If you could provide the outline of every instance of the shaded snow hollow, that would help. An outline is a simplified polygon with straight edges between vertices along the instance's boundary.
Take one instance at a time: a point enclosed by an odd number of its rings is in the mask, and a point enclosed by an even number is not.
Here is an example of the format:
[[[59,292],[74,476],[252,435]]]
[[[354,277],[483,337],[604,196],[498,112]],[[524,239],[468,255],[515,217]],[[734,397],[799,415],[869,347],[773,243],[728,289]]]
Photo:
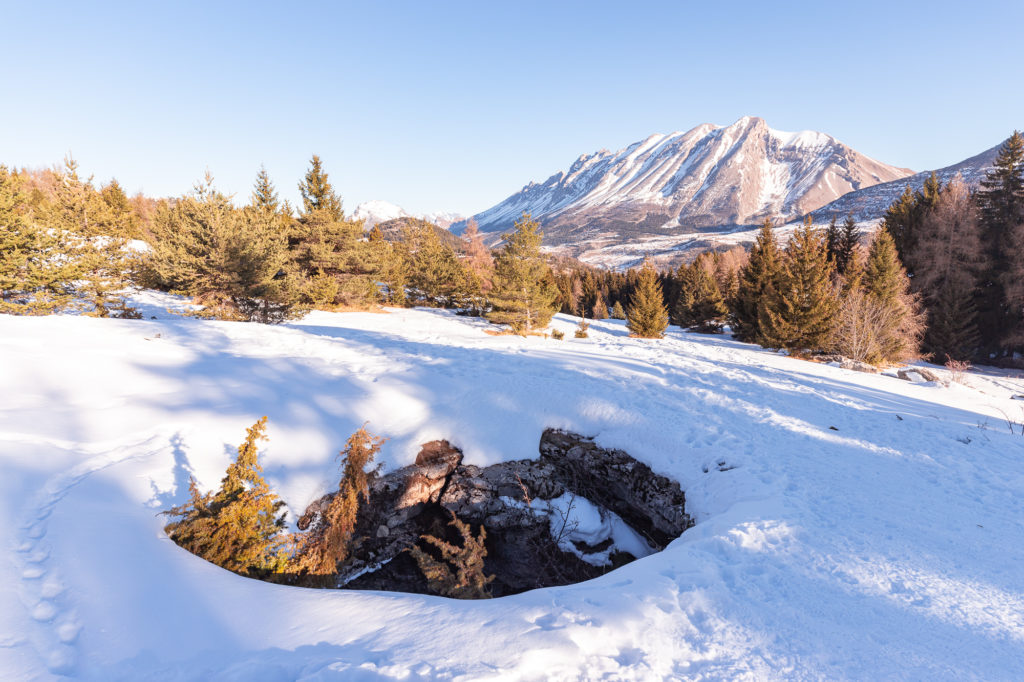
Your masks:
[[[187,319],[165,314],[169,298],[144,293],[145,313],[160,320],[122,321],[69,317],[0,318],[0,663],[4,679],[343,680],[407,679],[844,679],[1024,679],[1024,436],[1010,434],[1003,415],[1024,421],[1024,380],[993,372],[970,374],[971,386],[919,384],[799,361],[727,339],[672,331],[662,342],[629,339],[620,321],[593,322],[588,339],[493,337],[484,323],[440,311],[397,310],[384,314],[317,314],[281,327]],[[206,489],[217,485],[247,426],[266,413],[271,440],[262,452],[266,475],[294,515],[338,481],[337,450],[361,423],[390,438],[381,454],[388,469],[410,463],[425,441],[448,437],[474,465],[537,456],[537,440],[546,426],[594,435],[601,446],[623,449],[681,484],[696,525],[664,549],[593,581],[471,603],[421,595],[298,589],[240,578],[190,555],[166,539],[158,511],[185,500],[189,473]],[[570,332],[576,320],[558,315],[552,326]],[[579,510],[588,531],[606,532]]]

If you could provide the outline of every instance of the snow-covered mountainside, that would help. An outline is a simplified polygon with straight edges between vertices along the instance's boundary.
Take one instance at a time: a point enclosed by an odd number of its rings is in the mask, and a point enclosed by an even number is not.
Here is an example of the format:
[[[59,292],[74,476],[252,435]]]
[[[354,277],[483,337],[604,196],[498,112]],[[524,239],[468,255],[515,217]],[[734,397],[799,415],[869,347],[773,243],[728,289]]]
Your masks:
[[[816,222],[828,222],[833,215],[841,219],[851,213],[858,222],[877,221],[883,217],[887,208],[898,199],[908,185],[915,191],[920,190],[932,171],[924,171],[908,177],[851,192],[816,210],[812,214]],[[955,164],[934,171],[941,182],[946,183],[958,175],[970,186],[976,187],[992,167],[1002,143],[981,153]]]
[[[396,310],[385,313],[320,313],[277,327],[169,316],[170,298],[143,293],[144,320],[0,316],[0,678],[15,680],[366,680],[499,679],[504,680],[831,679],[1024,680],[1024,437],[1006,422],[1024,420],[1024,380],[990,371],[969,372],[966,385],[919,384],[797,360],[725,338],[671,331],[663,341],[631,339],[620,321],[594,321],[588,339],[490,336],[483,322],[442,311]],[[268,414],[270,439],[261,456],[268,480],[295,514],[338,482],[337,451],[361,424],[388,438],[381,459],[388,469],[412,462],[421,442],[450,438],[474,465],[536,456],[544,428],[564,427],[625,451],[681,483],[696,525],[661,551],[590,582],[473,602],[406,594],[303,589],[245,579],[179,549],[165,536],[159,511],[186,500],[190,474],[204,490],[217,486],[248,425]],[[576,320],[559,314],[552,325],[569,333]]]
[[[432,223],[446,229],[453,224],[466,219],[463,215],[453,212],[437,212],[422,214],[411,214],[395,204],[379,200],[373,200],[359,204],[352,215],[352,220],[364,220],[364,228],[369,229],[378,223],[382,223],[399,218],[418,218]]]
[[[616,152],[604,150],[580,157],[567,171],[557,173],[541,184],[532,183],[496,206],[475,216],[482,232],[504,232],[525,210],[544,225],[547,244],[587,247],[594,238],[622,244],[642,235],[660,236],[726,229],[757,223],[765,217],[786,218],[810,212],[848,192],[911,175],[911,171],[883,164],[860,154],[826,134],[810,131],[790,133],[773,130],[761,118],[745,117],[729,126],[701,125],[685,133],[656,134]]]

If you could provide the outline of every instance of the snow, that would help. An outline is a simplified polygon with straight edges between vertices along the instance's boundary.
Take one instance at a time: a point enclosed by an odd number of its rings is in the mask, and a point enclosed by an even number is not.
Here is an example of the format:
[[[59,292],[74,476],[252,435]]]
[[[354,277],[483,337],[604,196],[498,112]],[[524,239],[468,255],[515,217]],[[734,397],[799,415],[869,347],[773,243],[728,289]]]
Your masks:
[[[422,219],[436,224],[444,228],[465,218],[461,214],[449,211],[438,211],[430,213],[416,214],[411,214],[401,207],[389,202],[380,200],[371,200],[359,204],[352,215],[352,220],[363,220],[367,229],[376,224],[399,218],[410,217]]]
[[[942,381],[922,384],[797,360],[724,338],[671,331],[664,341],[630,339],[620,321],[594,321],[588,339],[490,336],[481,321],[429,310],[314,315],[279,327],[184,318],[167,313],[185,302],[145,292],[143,320],[0,316],[0,670],[4,679],[319,680],[442,679],[1024,679],[1024,409],[1024,378],[987,368],[968,373],[966,386]],[[217,485],[247,426],[266,413],[270,438],[261,456],[268,479],[295,515],[338,479],[337,452],[349,434],[368,419],[370,431],[390,437],[381,456],[388,469],[410,463],[424,441],[448,437],[477,465],[534,456],[544,427],[562,427],[593,436],[603,446],[621,448],[682,484],[695,526],[666,548],[593,581],[486,601],[464,602],[420,595],[298,589],[240,578],[184,552],[165,537],[158,511],[185,500],[190,473],[204,489]],[[579,505],[580,527],[600,535],[604,521]],[[559,315],[551,326],[571,333],[577,320]]]

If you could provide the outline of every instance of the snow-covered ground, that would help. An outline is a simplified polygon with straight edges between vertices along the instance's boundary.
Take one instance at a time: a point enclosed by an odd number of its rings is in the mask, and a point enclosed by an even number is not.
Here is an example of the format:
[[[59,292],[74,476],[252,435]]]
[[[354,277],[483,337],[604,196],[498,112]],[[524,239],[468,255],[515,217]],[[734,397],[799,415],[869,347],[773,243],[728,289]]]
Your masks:
[[[385,314],[320,314],[280,327],[186,319],[165,313],[168,298],[145,293],[146,321],[116,321],[67,316],[0,319],[0,677],[4,679],[189,680],[561,679],[1024,679],[1024,437],[1006,424],[1024,420],[1024,379],[995,371],[970,374],[969,385],[919,384],[799,361],[727,339],[672,331],[664,341],[630,340],[620,321],[593,322],[588,340],[487,336],[485,323],[439,311],[395,310]],[[389,439],[382,455],[388,467],[408,464],[424,441],[446,437],[463,448],[471,464],[535,456],[542,429],[557,426],[596,436],[600,444],[624,449],[682,483],[696,525],[664,550],[593,581],[487,601],[462,602],[421,595],[311,590],[278,586],[238,577],[186,553],[164,537],[159,511],[184,500],[190,472],[205,489],[217,485],[246,428],[264,413],[270,417],[265,472],[294,515],[338,480],[337,450],[361,423]],[[571,333],[575,320],[558,315],[553,326]]]

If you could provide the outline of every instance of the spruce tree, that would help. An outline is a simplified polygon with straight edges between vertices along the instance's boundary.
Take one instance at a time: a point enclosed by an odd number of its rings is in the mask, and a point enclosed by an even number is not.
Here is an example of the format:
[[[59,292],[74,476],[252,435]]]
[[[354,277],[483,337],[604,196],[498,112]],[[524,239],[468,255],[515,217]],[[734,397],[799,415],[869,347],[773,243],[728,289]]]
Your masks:
[[[764,306],[769,288],[776,288],[781,269],[781,256],[771,221],[766,219],[751,249],[747,264],[740,269],[738,286],[731,313],[733,333],[736,338],[742,341],[760,343],[762,339],[760,324],[761,310]]]
[[[313,155],[310,163],[310,167],[303,180],[298,186],[303,202],[303,216],[318,212],[324,213],[330,221],[343,221],[342,202],[340,198],[335,192],[328,179],[328,175],[323,169],[319,155]]]
[[[488,319],[499,324],[508,324],[515,333],[524,335],[547,325],[556,310],[555,303],[557,292],[553,284],[550,270],[540,251],[542,236],[537,222],[532,219],[529,213],[525,213],[515,223],[513,232],[502,235],[504,246],[495,261],[494,285],[489,297],[492,309],[487,315]]]
[[[453,248],[441,240],[437,226],[424,222],[418,225],[406,227],[405,242],[409,246],[412,258],[409,281],[409,285],[418,292],[423,304],[444,307],[461,307],[478,292],[479,284],[468,271],[463,261],[459,259]]]
[[[284,525],[283,502],[273,493],[263,477],[258,458],[258,441],[265,440],[266,415],[247,430],[247,438],[239,447],[236,459],[228,467],[219,491],[201,494],[195,480],[190,478],[190,499],[188,503],[168,510],[165,514],[180,519],[167,524],[165,531],[172,540],[185,549],[231,571],[255,577],[263,577],[282,570],[286,562],[285,541],[280,532]]]
[[[263,212],[271,214],[277,214],[281,209],[281,205],[279,201],[278,194],[266,170],[265,166],[261,165],[256,178],[251,196],[250,205],[257,210]]]
[[[794,233],[788,245],[777,289],[773,286],[765,293],[766,303],[760,310],[759,324],[762,337],[767,346],[784,348],[797,351],[822,349],[828,344],[839,305],[837,294],[832,285],[832,265],[828,259],[823,239],[808,216],[801,228]]]
[[[128,306],[126,296],[132,286],[128,274],[132,266],[127,248],[127,239],[119,234],[121,230],[113,214],[112,208],[92,185],[92,178],[83,179],[78,176],[78,164],[69,154],[64,160],[64,168],[56,173],[55,195],[44,220],[47,227],[61,234],[62,250],[66,257],[78,262],[82,278],[76,283],[76,294],[88,304],[85,308],[88,315],[102,317],[138,317],[138,313]]]
[[[826,230],[826,234],[825,239],[828,258],[836,265],[836,271],[842,272],[838,262],[839,258],[839,252],[842,234],[837,222],[838,221],[834,213]]]
[[[608,309],[600,292],[598,292],[596,301],[592,308],[592,318],[595,320],[602,320],[608,318]]]
[[[842,277],[847,277],[850,264],[855,252],[859,247],[860,235],[855,221],[851,213],[845,220],[839,233],[833,256],[836,270]]]
[[[970,191],[961,178],[957,177],[944,188],[935,204],[923,217],[913,254],[913,260],[920,265],[911,281],[912,290],[921,297],[926,310],[928,323],[922,348],[940,362],[947,355],[957,360],[968,360],[980,346],[975,297],[979,290],[978,283],[986,262],[980,229],[978,211]]]
[[[195,192],[159,209],[154,219],[153,230],[157,237],[147,258],[147,266],[164,288],[191,296],[206,307],[206,314],[227,319],[242,319],[267,323],[281,322],[303,312],[296,305],[297,283],[283,273],[288,260],[287,243],[277,226],[277,216],[250,207],[234,209],[227,197],[212,188],[212,178],[208,176],[204,183],[197,185]]]
[[[613,306],[610,315],[611,319],[622,320],[626,320],[626,314],[621,302],[617,300]]]
[[[909,295],[910,282],[899,260],[893,239],[887,231],[879,230],[873,238],[864,272],[863,285],[868,297],[887,313],[886,317],[890,322],[882,338],[880,355],[882,360],[902,360],[912,356],[917,352],[920,340],[921,327],[916,300]]]
[[[993,166],[981,184],[977,197],[981,215],[982,236],[987,249],[986,265],[983,269],[978,300],[979,322],[988,351],[1010,352],[1024,347],[1024,287],[1020,283],[1024,268],[1021,264],[1024,247],[1024,177],[1024,136],[1016,131],[1001,147]]]
[[[652,263],[646,259],[637,273],[636,284],[626,313],[627,327],[633,337],[661,339],[668,324],[668,313],[664,301],[662,286],[658,280],[658,275]]]
[[[703,253],[693,264],[681,266],[679,270],[680,284],[680,293],[671,320],[679,326],[703,332],[720,332],[728,312],[717,282],[711,273],[707,259]]]
[[[66,235],[58,231],[46,229],[35,222],[30,214],[30,206],[19,176],[0,165],[0,313],[17,314],[47,314],[61,309],[71,304],[74,292],[74,282],[83,275],[77,257],[67,251]]]

